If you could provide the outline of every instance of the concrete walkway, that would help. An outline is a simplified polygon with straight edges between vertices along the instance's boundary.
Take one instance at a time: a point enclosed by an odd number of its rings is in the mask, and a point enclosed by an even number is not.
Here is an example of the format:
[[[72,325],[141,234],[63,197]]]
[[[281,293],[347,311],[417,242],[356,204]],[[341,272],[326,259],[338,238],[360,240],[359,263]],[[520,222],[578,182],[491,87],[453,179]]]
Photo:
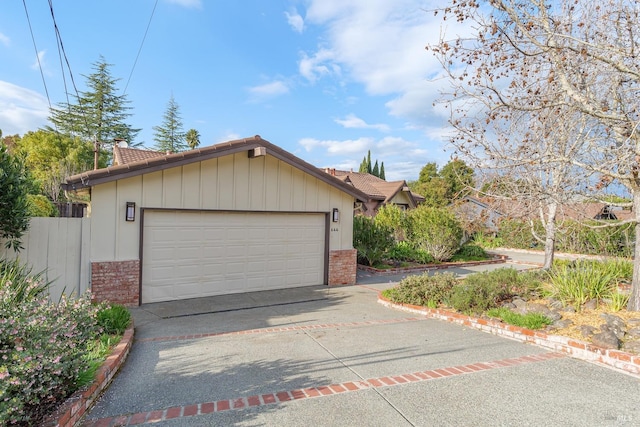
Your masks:
[[[362,277],[358,286],[332,288],[316,287],[148,305],[133,310],[136,326],[136,342],[121,372],[84,421],[87,426],[135,425],[149,423],[162,426],[298,426],[302,425],[327,426],[347,425],[376,426],[615,425],[640,425],[640,409],[637,403],[640,381],[634,377],[538,348],[440,321],[410,315],[377,304],[377,291],[394,284],[387,278]]]

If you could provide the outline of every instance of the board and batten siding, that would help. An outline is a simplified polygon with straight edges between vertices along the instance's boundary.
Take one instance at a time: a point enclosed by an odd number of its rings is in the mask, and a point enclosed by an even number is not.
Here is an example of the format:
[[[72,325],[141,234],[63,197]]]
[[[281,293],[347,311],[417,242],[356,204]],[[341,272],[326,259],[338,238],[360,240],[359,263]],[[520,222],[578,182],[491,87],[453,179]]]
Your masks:
[[[92,190],[92,240],[91,255],[92,261],[111,261],[139,259],[140,208],[281,212],[321,212],[330,213],[334,207],[340,209],[340,222],[330,224],[329,250],[352,249],[353,207],[354,200],[352,196],[272,156],[250,158],[243,152],[97,185]],[[136,202],[136,221],[127,223],[124,219],[126,202]]]
[[[24,264],[32,268],[33,273],[43,272],[46,280],[52,282],[49,291],[50,299],[57,302],[62,294],[79,296],[89,288],[90,262],[89,252],[91,236],[90,218],[53,218],[35,217],[30,219],[29,229],[22,237],[22,250],[17,253],[10,249],[5,248],[4,241],[0,238],[0,259],[6,259],[13,260],[17,258]]]

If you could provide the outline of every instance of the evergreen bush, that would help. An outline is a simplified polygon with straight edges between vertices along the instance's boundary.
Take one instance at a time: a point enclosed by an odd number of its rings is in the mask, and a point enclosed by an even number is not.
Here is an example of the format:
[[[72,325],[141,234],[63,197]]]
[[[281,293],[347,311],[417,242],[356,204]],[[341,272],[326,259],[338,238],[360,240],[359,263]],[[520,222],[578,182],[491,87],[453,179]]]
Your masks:
[[[415,247],[424,250],[432,256],[435,261],[448,261],[456,252],[460,248],[463,231],[461,226],[454,213],[447,209],[443,208],[435,208],[422,205],[408,212],[407,218],[408,222],[407,231],[409,242]]]

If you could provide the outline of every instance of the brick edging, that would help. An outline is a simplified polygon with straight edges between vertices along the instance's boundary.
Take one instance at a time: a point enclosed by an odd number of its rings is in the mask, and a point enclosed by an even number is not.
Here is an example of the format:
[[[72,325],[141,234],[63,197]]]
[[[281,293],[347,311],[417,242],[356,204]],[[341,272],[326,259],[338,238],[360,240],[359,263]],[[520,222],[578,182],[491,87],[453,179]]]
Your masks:
[[[425,271],[446,269],[450,268],[483,265],[506,263],[509,257],[505,255],[494,255],[492,259],[480,261],[465,261],[436,264],[430,264],[417,267],[402,267],[386,269],[379,269],[372,267],[358,264],[357,269],[378,275],[387,275],[418,272]]]
[[[391,302],[378,293],[378,303],[388,307],[397,309],[416,314],[421,314],[434,319],[443,320],[469,327],[493,334],[532,344],[566,354],[573,358],[606,365],[634,375],[640,375],[640,356],[619,350],[600,347],[593,344],[568,337],[548,334],[542,331],[528,329],[503,323],[495,320],[472,317],[451,311],[440,309],[435,309],[407,304],[399,304]]]
[[[120,341],[114,348],[105,361],[97,371],[94,381],[92,384],[77,391],[70,397],[52,414],[47,417],[43,425],[47,427],[75,427],[93,405],[97,399],[107,387],[126,359],[133,343],[134,332],[133,319],[131,324],[124,333]]]

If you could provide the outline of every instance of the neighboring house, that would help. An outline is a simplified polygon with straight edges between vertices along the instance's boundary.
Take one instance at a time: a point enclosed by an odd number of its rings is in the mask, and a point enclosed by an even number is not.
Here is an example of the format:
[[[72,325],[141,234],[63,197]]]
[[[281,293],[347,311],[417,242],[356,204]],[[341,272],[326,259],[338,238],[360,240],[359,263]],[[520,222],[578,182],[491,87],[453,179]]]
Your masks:
[[[466,196],[451,205],[452,210],[465,225],[465,230],[472,231],[478,231],[482,230],[494,233],[498,231],[498,223],[500,218],[504,216],[500,211],[488,204],[474,197]]]
[[[368,200],[365,194],[341,180],[322,171],[280,148],[257,136],[173,154],[167,154],[117,147],[114,151],[115,166],[70,176],[63,185],[65,190],[90,195],[91,211],[90,275],[93,298],[131,305],[224,294],[315,285],[355,284],[356,278],[356,251],[353,247],[353,207],[355,202]]]
[[[398,206],[403,210],[415,208],[420,203],[424,201],[424,197],[410,191],[410,190],[405,180],[388,182],[371,174],[337,170],[332,168],[324,168],[324,172],[341,180],[366,194],[369,200],[362,202],[357,202],[354,206],[354,212],[370,216],[375,216],[380,207],[386,204],[394,204]]]
[[[456,203],[452,207],[462,220],[483,227],[488,231],[496,232],[498,224],[501,218],[520,219],[538,218],[540,214],[527,205],[524,201],[516,200],[498,200],[490,198],[481,199],[468,196]],[[558,207],[556,218],[558,222],[566,220],[584,221],[591,220],[626,220],[634,218],[631,210],[614,207],[601,202],[579,202],[563,204]]]

